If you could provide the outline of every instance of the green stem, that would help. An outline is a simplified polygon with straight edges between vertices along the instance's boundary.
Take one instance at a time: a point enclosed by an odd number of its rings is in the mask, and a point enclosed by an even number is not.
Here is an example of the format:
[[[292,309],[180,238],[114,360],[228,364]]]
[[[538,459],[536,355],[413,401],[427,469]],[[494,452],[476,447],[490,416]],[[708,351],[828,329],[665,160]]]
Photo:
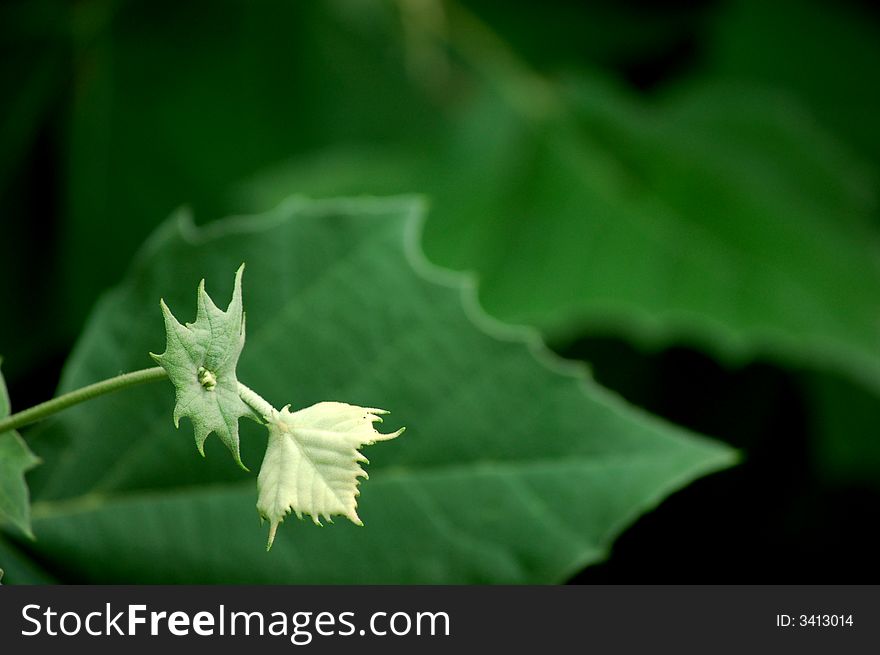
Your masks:
[[[7,417],[0,420],[0,433],[19,428],[34,423],[72,406],[107,393],[143,383],[162,379],[167,377],[165,370],[161,366],[127,373],[80,388]]]
[[[249,406],[261,417],[265,420],[269,420],[275,411],[274,407],[260,395],[239,381],[238,385],[239,395],[244,402]]]

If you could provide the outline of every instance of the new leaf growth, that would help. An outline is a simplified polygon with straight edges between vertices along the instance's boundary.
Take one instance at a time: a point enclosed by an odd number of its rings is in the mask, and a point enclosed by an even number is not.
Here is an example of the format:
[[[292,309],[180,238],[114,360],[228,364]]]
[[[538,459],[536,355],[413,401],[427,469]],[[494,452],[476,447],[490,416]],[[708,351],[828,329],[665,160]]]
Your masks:
[[[258,479],[258,512],[270,525],[267,549],[272,546],[278,526],[292,510],[299,518],[308,513],[317,525],[335,515],[342,515],[359,525],[363,525],[356,512],[359,478],[368,476],[360,465],[368,460],[357,450],[362,446],[397,437],[404,429],[388,434],[379,433],[373,426],[388,411],[336,402],[323,402],[295,412],[289,412],[289,405],[278,411],[254,391],[240,383],[236,376],[236,367],[245,339],[241,284],[243,264],[236,273],[232,299],[225,313],[216,306],[206,292],[203,279],[198,288],[198,308],[195,322],[183,325],[177,321],[165,303],[161,302],[167,336],[166,351],[161,355],[151,354],[167,373],[176,390],[175,426],[183,416],[192,420],[198,450],[204,457],[204,442],[209,434],[216,433],[227,446],[240,466],[238,419],[244,415],[261,421],[268,430],[268,444]]]
[[[244,416],[253,416],[251,410],[242,400],[239,393],[236,366],[245,341],[245,319],[242,304],[241,282],[244,264],[236,272],[232,299],[225,313],[217,307],[206,292],[204,279],[200,282],[197,294],[197,314],[195,322],[182,325],[173,315],[163,299],[161,305],[166,329],[167,343],[165,352],[160,355],[150,354],[166,371],[176,391],[176,403],[173,415],[175,426],[179,427],[180,418],[187,417],[193,423],[196,444],[200,453],[204,456],[204,442],[211,433],[216,433],[232,453],[236,462],[245,469],[240,457],[238,419]]]
[[[272,545],[278,525],[291,510],[301,519],[303,513],[309,513],[316,524],[323,518],[332,522],[331,515],[341,514],[358,525],[363,525],[356,512],[359,477],[368,478],[360,464],[369,462],[358,450],[362,446],[397,437],[404,429],[388,434],[379,433],[373,426],[387,410],[360,407],[337,402],[322,402],[307,408],[291,413],[287,406],[268,417],[269,442],[258,478],[258,511],[270,524],[268,547]]]

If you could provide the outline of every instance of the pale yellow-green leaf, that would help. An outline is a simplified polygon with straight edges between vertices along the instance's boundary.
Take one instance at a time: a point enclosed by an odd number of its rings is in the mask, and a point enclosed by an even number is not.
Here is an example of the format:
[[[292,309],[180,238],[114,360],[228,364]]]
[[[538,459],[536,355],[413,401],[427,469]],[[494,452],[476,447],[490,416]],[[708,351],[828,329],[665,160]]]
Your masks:
[[[269,436],[268,446],[258,478],[258,512],[271,523],[267,548],[271,548],[278,526],[291,510],[301,519],[304,513],[311,515],[315,523],[320,525],[320,518],[331,520],[331,515],[342,515],[358,525],[363,525],[357,513],[358,478],[368,476],[360,464],[368,461],[358,450],[362,446],[397,437],[404,429],[388,434],[379,433],[373,426],[386,411],[372,408],[365,408],[338,402],[322,402],[292,413],[287,406],[267,417]]]

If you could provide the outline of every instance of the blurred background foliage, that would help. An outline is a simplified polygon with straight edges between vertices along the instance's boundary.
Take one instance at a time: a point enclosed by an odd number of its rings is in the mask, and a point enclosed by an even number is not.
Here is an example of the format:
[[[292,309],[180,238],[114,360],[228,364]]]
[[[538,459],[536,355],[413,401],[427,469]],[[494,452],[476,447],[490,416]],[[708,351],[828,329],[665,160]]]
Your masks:
[[[622,537],[608,562],[583,572],[577,581],[868,582],[876,576],[874,527],[880,505],[880,40],[876,8],[855,2],[729,0],[725,1],[500,3],[483,0],[325,0],[314,2],[219,0],[211,3],[30,0],[0,5],[0,275],[0,344],[14,408],[49,397],[62,362],[98,295],[121,278],[138,247],[157,224],[183,203],[192,207],[200,223],[234,212],[263,211],[294,192],[318,196],[423,192],[433,205],[423,242],[430,259],[447,266],[478,271],[484,307],[503,320],[536,325],[558,352],[588,362],[600,382],[648,410],[743,449],[746,463],[676,494]]]

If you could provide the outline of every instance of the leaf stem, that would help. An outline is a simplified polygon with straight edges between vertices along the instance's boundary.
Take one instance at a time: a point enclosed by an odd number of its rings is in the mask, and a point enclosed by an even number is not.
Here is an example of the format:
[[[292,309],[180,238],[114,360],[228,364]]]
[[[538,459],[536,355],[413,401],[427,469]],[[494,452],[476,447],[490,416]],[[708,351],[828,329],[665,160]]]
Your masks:
[[[265,420],[269,420],[272,415],[276,411],[272,405],[257,393],[239,381],[238,385],[239,395],[244,402],[249,406],[261,417]]]
[[[165,370],[161,367],[153,367],[123,374],[83,387],[16,413],[0,420],[0,433],[19,428],[39,421],[72,406],[99,396],[108,393],[147,382],[163,379],[167,377]]]

